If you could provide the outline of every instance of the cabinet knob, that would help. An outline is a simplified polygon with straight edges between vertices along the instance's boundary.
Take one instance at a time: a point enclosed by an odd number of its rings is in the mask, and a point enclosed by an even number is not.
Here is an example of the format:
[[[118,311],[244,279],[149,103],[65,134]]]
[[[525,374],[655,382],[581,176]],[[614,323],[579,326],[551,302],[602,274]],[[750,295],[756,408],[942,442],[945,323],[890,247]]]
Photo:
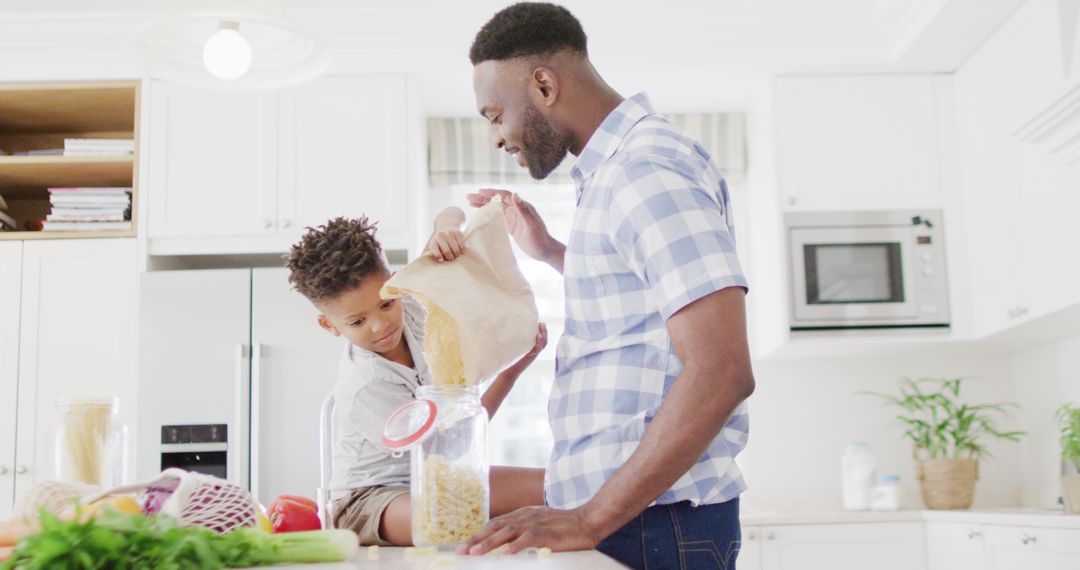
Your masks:
[[[1025,533],[1021,540],[1022,544],[1027,545],[1033,544],[1033,543],[1037,542],[1037,537],[1030,535]]]
[[[768,541],[772,541],[776,539],[776,535],[774,531],[768,531],[765,535],[765,539]]]
[[[291,221],[288,219],[282,219],[280,222],[280,226],[283,228],[289,228],[291,225]]]
[[[749,531],[747,536],[749,541],[753,541],[757,540],[757,535],[756,531],[750,530],[752,531]]]
[[[978,531],[972,530],[968,533],[967,537],[969,540],[973,540],[981,537],[982,533]]]
[[[29,467],[25,465],[20,465],[16,466],[16,471],[15,471],[17,475],[24,475],[28,473],[29,471]]]
[[[271,220],[267,219],[263,219],[261,222],[262,227],[266,229],[271,228],[273,224]]]
[[[6,466],[0,466],[0,476],[4,476],[8,474],[11,470]]]
[[[1022,316],[1028,313],[1028,308],[1023,306],[1019,307],[1017,307],[1017,316]]]

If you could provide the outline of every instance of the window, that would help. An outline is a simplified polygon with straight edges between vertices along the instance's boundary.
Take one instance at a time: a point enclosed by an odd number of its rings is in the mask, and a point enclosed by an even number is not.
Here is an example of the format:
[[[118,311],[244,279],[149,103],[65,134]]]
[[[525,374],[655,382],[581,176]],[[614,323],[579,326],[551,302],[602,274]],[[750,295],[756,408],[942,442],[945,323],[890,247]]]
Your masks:
[[[556,347],[563,331],[564,311],[563,277],[549,266],[526,255],[514,243],[514,250],[521,270],[533,289],[541,322],[546,323],[548,330],[548,345],[533,364],[523,373],[493,419],[490,430],[490,457],[492,465],[507,465],[533,467],[546,467],[553,443],[547,415],[547,401],[554,378]],[[544,220],[550,233],[564,244],[569,237],[575,206],[575,191],[573,185],[539,185],[494,186],[517,192],[527,201],[534,205]],[[452,203],[472,215],[465,196],[484,186],[476,185],[453,185],[452,190]]]

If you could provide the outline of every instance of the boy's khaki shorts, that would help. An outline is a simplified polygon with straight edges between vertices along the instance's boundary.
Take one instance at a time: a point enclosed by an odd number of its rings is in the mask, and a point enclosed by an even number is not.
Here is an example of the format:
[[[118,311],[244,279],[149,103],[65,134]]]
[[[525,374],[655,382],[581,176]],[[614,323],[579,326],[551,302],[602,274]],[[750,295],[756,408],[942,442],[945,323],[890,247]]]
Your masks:
[[[350,529],[357,533],[360,545],[366,546],[373,545],[387,546],[392,545],[378,534],[383,513],[394,499],[409,492],[409,486],[373,486],[352,490],[348,496],[334,502],[334,528]]]

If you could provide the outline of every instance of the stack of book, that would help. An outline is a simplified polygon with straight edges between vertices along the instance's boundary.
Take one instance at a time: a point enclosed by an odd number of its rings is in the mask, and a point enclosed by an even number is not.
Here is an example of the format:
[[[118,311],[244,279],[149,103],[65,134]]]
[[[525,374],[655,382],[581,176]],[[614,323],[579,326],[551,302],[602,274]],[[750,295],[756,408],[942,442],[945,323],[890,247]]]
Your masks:
[[[52,208],[45,221],[43,231],[117,231],[130,230],[131,188],[118,188],[81,187],[77,188],[48,188]]]
[[[5,211],[8,207],[2,195],[0,195],[0,231],[13,231],[17,229],[16,221],[8,214]]]
[[[134,154],[134,139],[105,139],[83,138],[65,138],[63,156],[94,156],[117,155]]]

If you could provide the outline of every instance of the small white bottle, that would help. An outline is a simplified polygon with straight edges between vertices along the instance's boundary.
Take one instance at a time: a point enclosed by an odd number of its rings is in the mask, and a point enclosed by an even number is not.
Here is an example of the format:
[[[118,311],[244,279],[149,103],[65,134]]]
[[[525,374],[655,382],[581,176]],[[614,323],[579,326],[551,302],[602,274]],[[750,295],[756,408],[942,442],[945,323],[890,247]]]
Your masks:
[[[843,507],[847,510],[869,510],[871,505],[874,471],[874,457],[869,444],[864,442],[853,442],[846,445],[841,461],[842,489]]]
[[[882,511],[899,510],[899,497],[900,493],[899,484],[899,476],[894,474],[888,474],[875,476],[871,506],[871,510]]]

